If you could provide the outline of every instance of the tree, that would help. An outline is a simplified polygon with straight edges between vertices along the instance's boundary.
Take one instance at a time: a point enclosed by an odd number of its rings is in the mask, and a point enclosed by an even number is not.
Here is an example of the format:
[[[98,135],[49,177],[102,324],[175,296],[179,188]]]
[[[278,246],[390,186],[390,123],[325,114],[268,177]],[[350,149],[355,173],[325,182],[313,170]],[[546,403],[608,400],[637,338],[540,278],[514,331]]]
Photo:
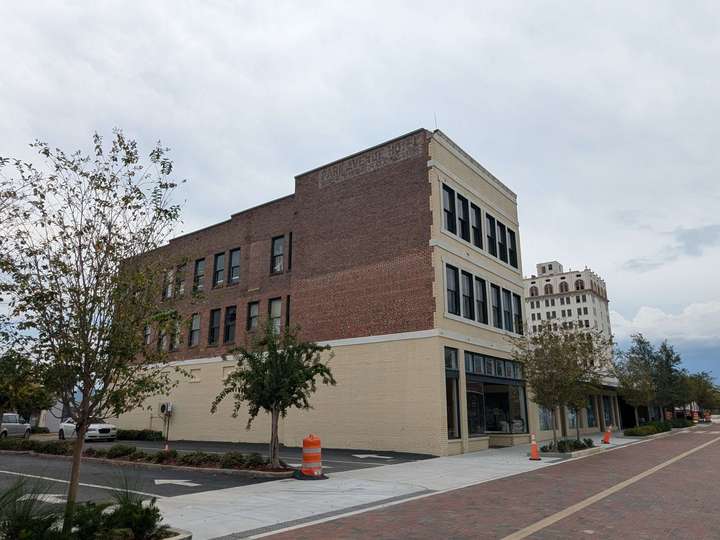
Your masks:
[[[716,409],[720,404],[720,390],[715,383],[714,378],[708,372],[700,372],[689,375],[688,379],[689,393],[689,403],[696,403],[701,411]]]
[[[654,361],[656,352],[651,343],[641,334],[631,335],[632,345],[624,354],[619,357],[613,367],[613,373],[618,380],[619,385],[618,390],[626,402],[634,408],[636,424],[640,424],[638,408],[642,406],[647,406],[655,400]]]
[[[82,450],[86,431],[93,417],[115,416],[142,405],[147,397],[168,391],[171,381],[164,351],[144,343],[144,327],[153,324],[160,332],[177,324],[176,314],[159,306],[163,262],[142,254],[161,246],[180,217],[180,208],[171,201],[176,184],[172,179],[172,163],[167,155],[168,149],[156,144],[145,162],[133,141],[115,129],[111,144],[106,146],[98,134],[93,137],[94,150],[88,155],[80,151],[69,154],[38,141],[31,145],[39,154],[41,165],[0,158],[0,164],[13,169],[13,185],[23,186],[22,195],[2,207],[0,242],[6,255],[0,259],[0,270],[9,278],[0,285],[0,290],[8,297],[11,316],[20,321],[30,340],[30,350],[35,359],[43,362],[49,389],[60,399],[77,426],[63,531],[68,532],[77,494]],[[4,189],[12,197],[21,190]]]
[[[0,357],[0,420],[5,411],[17,411],[21,416],[29,418],[32,413],[52,407],[53,402],[52,395],[44,385],[39,381],[43,380],[42,366],[33,363],[30,357],[15,349],[7,349]]]
[[[682,361],[680,356],[675,352],[673,347],[665,339],[657,350],[654,356],[653,367],[653,378],[655,389],[655,402],[664,411],[668,408],[674,411],[675,405],[686,405],[686,387],[683,383],[683,376],[684,372],[681,367]]]
[[[540,325],[539,332],[513,339],[513,359],[523,364],[524,373],[534,401],[539,405],[553,411],[553,439],[557,447],[557,429],[555,421],[555,409],[569,407],[577,412],[587,403],[588,395],[601,385],[601,380],[608,362],[612,343],[599,332],[582,330],[573,328],[560,328],[556,330],[548,323]]]
[[[219,404],[228,396],[232,396],[234,402],[233,417],[237,417],[242,406],[247,403],[249,418],[245,429],[250,429],[252,423],[262,409],[271,415],[271,436],[269,451],[271,467],[280,468],[278,428],[280,417],[285,417],[289,409],[293,407],[304,410],[310,409],[309,398],[316,390],[316,379],[327,385],[336,385],[335,380],[327,363],[332,355],[323,363],[322,356],[330,347],[300,340],[297,328],[286,326],[283,332],[277,332],[271,321],[267,321],[261,334],[254,340],[249,348],[241,347],[233,352],[238,367],[223,380],[223,388],[212,403],[211,412],[216,413]]]

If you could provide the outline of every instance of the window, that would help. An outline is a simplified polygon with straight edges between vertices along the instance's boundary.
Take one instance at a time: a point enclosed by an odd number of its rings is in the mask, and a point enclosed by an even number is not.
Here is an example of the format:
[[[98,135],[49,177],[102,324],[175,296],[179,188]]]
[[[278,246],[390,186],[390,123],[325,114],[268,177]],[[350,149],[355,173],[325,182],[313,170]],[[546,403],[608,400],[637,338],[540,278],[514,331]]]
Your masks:
[[[447,417],[448,439],[456,439],[460,437],[460,432],[459,423],[460,419],[459,410],[459,399],[458,380],[459,376],[458,365],[458,353],[457,349],[446,347],[444,351],[446,371],[446,403]]]
[[[513,307],[514,327],[515,333],[522,335],[524,332],[523,326],[524,326],[522,311],[521,297],[517,294],[513,294]]]
[[[144,328],[143,341],[145,345],[149,345],[151,341],[151,329],[150,325],[145,325]]]
[[[565,281],[561,281],[559,285],[559,291],[562,293],[567,293],[569,289],[568,283]]]
[[[195,346],[199,344],[200,330],[200,314],[196,313],[191,316],[190,329],[188,336],[188,344],[190,347]]]
[[[572,429],[576,429],[578,426],[578,418],[577,411],[572,408],[566,407],[566,413],[568,424],[568,428]]]
[[[588,396],[588,402],[586,407],[586,411],[587,421],[588,427],[597,427],[597,418],[595,412],[594,401],[592,396]]]
[[[285,322],[286,327],[289,327],[290,323],[290,299],[291,297],[289,295],[286,297]]]
[[[507,263],[508,261],[507,241],[506,234],[506,226],[498,221],[497,223],[498,235],[498,248],[499,256],[500,260]]]
[[[584,290],[585,287],[584,282],[582,279],[579,279],[575,281],[575,289],[578,290]]]
[[[179,350],[180,342],[180,331],[179,322],[175,321],[173,325],[169,343],[170,351],[176,352],[175,351]]]
[[[467,378],[466,386],[468,433],[470,436],[483,434],[485,431],[485,418],[484,395],[484,384],[471,376]]]
[[[195,261],[194,266],[193,289],[194,292],[198,292],[204,290],[205,264],[205,259],[200,259]]]
[[[509,264],[515,268],[518,268],[517,245],[516,236],[515,232],[508,228],[507,230],[508,240],[508,248]]]
[[[248,331],[252,331],[256,330],[258,326],[259,312],[259,302],[251,302],[248,303],[246,328]]]
[[[554,418],[553,411],[545,407],[539,407],[539,423],[541,431],[548,431],[553,429],[554,422]]]
[[[210,311],[210,317],[208,337],[208,344],[212,345],[217,344],[219,340],[220,328],[220,309],[214,309]]]
[[[448,313],[456,315],[460,315],[460,305],[458,285],[458,269],[447,264],[446,270],[447,307]]]
[[[470,240],[469,211],[468,204],[468,200],[459,194],[457,198],[458,203],[457,208],[458,215],[459,235],[462,239],[469,242]]]
[[[239,248],[230,251],[229,260],[230,258],[230,264],[228,280],[229,284],[235,284],[239,282],[240,278],[240,258],[241,252]]]
[[[445,185],[443,185],[443,202],[444,224],[444,229],[452,233],[457,233],[457,224],[455,206],[455,193],[452,189]]]
[[[281,327],[281,320],[282,302],[281,298],[276,298],[269,301],[268,311],[269,315],[269,320],[275,332],[279,334]]]
[[[581,296],[579,295],[575,297],[576,299],[576,303],[581,303]]]
[[[288,242],[288,262],[287,267],[288,271],[290,271],[292,267],[293,244],[293,233],[291,232],[289,233]]]
[[[588,315],[588,308],[586,307],[581,308],[583,309],[583,313],[584,315]]]
[[[271,246],[271,274],[283,273],[284,257],[284,236],[280,236],[272,239]]]
[[[494,218],[490,215],[486,213],[486,220],[487,238],[488,250],[491,255],[497,256],[497,250],[496,223]]]
[[[585,294],[583,294],[582,297],[582,301],[583,303],[587,302],[587,301],[586,297],[587,298]]]
[[[491,283],[491,298],[492,306],[493,326],[497,328],[502,328],[501,298],[500,287]]]
[[[159,352],[167,350],[167,338],[166,333],[164,329],[160,329],[158,332],[158,335],[156,343],[156,348],[157,352]]]
[[[175,297],[182,297],[185,292],[185,280],[186,264],[182,264],[177,267],[175,275]]]
[[[476,298],[477,320],[484,324],[488,324],[487,294],[486,285],[485,280],[475,277],[476,293]]]
[[[544,294],[548,295],[552,295],[553,293],[553,288],[552,284],[546,284],[544,287]]]
[[[555,300],[554,298],[550,300],[551,307],[552,305],[554,308],[555,304]]]
[[[482,249],[482,239],[481,212],[479,208],[471,203],[472,234],[472,243],[477,247]]]
[[[235,338],[236,323],[237,313],[236,306],[230,306],[225,309],[224,329],[223,340],[224,343],[234,342]]]
[[[473,320],[475,319],[475,305],[473,285],[473,276],[467,272],[463,271],[461,275],[462,293],[462,313],[463,317]]]
[[[214,256],[213,285],[215,287],[222,285],[224,280],[225,253],[219,253]]]
[[[173,297],[174,275],[174,271],[170,270],[165,273],[164,279],[163,292],[163,299],[169,299]]]
[[[511,292],[505,289],[502,290],[503,304],[504,326],[505,330],[512,332],[513,330],[512,308],[511,299]]]
[[[529,292],[531,297],[537,297],[538,295],[538,288],[535,286],[531,286]]]

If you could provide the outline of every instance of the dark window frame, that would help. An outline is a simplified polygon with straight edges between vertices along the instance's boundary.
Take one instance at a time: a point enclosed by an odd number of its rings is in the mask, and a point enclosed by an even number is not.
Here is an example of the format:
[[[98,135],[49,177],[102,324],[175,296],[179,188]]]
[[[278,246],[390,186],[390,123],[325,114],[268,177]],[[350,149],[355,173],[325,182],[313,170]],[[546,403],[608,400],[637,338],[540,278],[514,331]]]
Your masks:
[[[237,306],[226,306],[223,321],[223,343],[234,343],[236,335],[237,313]],[[229,320],[231,316],[233,320]]]
[[[460,280],[458,268],[448,264],[446,267],[446,295],[447,297],[446,306],[448,313],[459,316],[461,314],[460,299]],[[451,275],[454,282],[454,289],[451,289]]]
[[[486,230],[487,249],[489,253],[493,256],[497,257],[497,223],[494,217],[486,212]]]
[[[210,310],[208,330],[208,345],[215,345],[219,344],[220,340],[221,316],[221,308],[218,308]]]
[[[271,239],[271,248],[270,271],[271,276],[284,273],[284,255],[285,249],[284,244],[285,238],[284,234],[279,236],[276,236]],[[276,251],[276,246],[280,246],[279,252]]]
[[[241,259],[242,253],[241,248],[234,248],[229,251],[228,260],[228,285],[234,285],[240,282],[241,275],[240,269],[241,265]],[[233,259],[236,255],[238,257],[235,265]]]
[[[524,321],[522,309],[522,300],[519,294],[514,293],[512,294],[513,308],[513,316],[515,329],[514,330],[516,334],[523,335],[524,333]]]
[[[457,224],[456,201],[456,192],[444,183],[442,187],[443,207],[443,225],[445,230],[454,234],[457,234]]]
[[[497,235],[498,241],[497,245],[498,249],[498,258],[503,262],[508,263],[507,236],[507,229],[505,225],[499,221],[497,221],[497,229],[498,233]]]
[[[492,323],[493,327],[499,329],[503,329],[502,310],[501,288],[497,285],[490,283],[491,293],[491,303]]]
[[[247,303],[246,322],[246,331],[251,332],[257,330],[259,321],[260,308],[259,310],[260,302],[258,301],[253,301]],[[256,308],[254,315],[253,312],[253,308]]]
[[[225,282],[224,278],[225,270],[225,251],[220,253],[216,253],[213,258],[213,264],[212,287],[214,288],[222,286]]]
[[[508,243],[508,252],[509,264],[513,267],[517,269],[518,267],[517,240],[515,231],[507,227]]]
[[[268,317],[269,323],[275,325],[275,320],[277,322],[275,330],[278,332],[282,329],[282,297],[276,297],[268,299]],[[277,316],[273,316],[272,312],[273,306],[279,303],[280,308]]]
[[[456,207],[457,211],[458,231],[458,236],[469,243],[471,239],[470,234],[470,220],[469,203],[468,199],[457,193],[457,203]]]
[[[480,249],[484,248],[483,247],[482,234],[482,213],[479,207],[471,203],[470,207],[471,219],[471,231],[472,241],[473,245]]]
[[[199,292],[204,290],[205,270],[206,265],[206,261],[205,257],[200,259],[196,259],[194,263],[193,284],[193,292]]]
[[[461,308],[462,316],[467,319],[475,320],[475,298],[474,287],[475,289],[473,275],[465,271],[461,271],[460,280]]]
[[[483,324],[488,324],[489,319],[488,314],[487,282],[482,278],[475,276],[476,300],[476,309],[477,321]]]
[[[188,337],[188,347],[194,347],[199,345],[200,339],[201,324],[200,313],[193,313],[190,319]],[[195,321],[197,321],[197,328],[194,328]]]
[[[511,291],[503,288],[502,290],[503,316],[504,328],[506,331],[513,332],[512,300],[512,295]]]

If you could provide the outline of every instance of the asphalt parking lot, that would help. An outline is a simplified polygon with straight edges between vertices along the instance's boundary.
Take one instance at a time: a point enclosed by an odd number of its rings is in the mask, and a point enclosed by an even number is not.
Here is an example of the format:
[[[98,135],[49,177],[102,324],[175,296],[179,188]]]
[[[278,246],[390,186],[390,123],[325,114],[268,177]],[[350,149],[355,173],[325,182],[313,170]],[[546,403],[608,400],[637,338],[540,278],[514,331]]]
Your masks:
[[[323,449],[322,454],[323,466],[327,474],[355,469],[382,466],[426,459],[433,456],[418,454],[365,450]],[[170,441],[170,448],[183,452],[200,451],[214,453],[222,453],[234,451],[246,454],[255,452],[264,456],[268,456],[268,445],[255,443],[210,442],[203,441]],[[302,448],[281,447],[280,453],[281,459],[291,466],[299,467],[302,461]],[[164,448],[164,442],[138,441],[119,441],[118,442],[134,446],[145,451],[156,451]],[[117,442],[88,442],[87,447],[108,448]]]
[[[181,470],[170,468],[149,468],[132,465],[103,463],[84,461],[81,470],[79,501],[101,501],[112,500],[113,493],[127,488],[145,498],[163,498],[224,489],[275,480],[271,478],[260,478],[216,472],[211,469]],[[68,458],[38,455],[2,453],[0,457],[0,491],[21,479],[45,494],[44,500],[49,504],[62,504],[65,500],[71,464]],[[326,474],[360,468],[378,467],[429,458],[425,455],[355,450],[323,450],[323,461]],[[180,452],[201,451],[219,453],[234,451],[245,453],[256,452],[267,456],[267,445],[255,444],[178,441],[170,443],[170,447]],[[292,467],[301,464],[302,448],[281,448],[281,458]],[[146,451],[155,451],[164,447],[163,442],[131,441],[119,441]],[[86,447],[111,447],[115,442],[86,442]]]

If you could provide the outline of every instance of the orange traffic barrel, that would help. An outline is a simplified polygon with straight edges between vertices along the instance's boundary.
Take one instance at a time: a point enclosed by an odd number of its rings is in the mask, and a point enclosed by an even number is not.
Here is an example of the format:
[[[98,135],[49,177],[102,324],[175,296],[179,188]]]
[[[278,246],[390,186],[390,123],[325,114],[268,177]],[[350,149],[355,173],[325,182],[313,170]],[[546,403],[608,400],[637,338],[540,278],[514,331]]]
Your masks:
[[[530,460],[535,461],[540,461],[541,459],[535,434],[531,434],[531,445]]]
[[[612,426],[607,426],[602,442],[604,444],[610,444],[611,442],[611,436]]]
[[[309,436],[303,439],[303,449],[302,466],[301,470],[302,474],[309,476],[322,476],[321,445],[321,439],[312,433]]]

